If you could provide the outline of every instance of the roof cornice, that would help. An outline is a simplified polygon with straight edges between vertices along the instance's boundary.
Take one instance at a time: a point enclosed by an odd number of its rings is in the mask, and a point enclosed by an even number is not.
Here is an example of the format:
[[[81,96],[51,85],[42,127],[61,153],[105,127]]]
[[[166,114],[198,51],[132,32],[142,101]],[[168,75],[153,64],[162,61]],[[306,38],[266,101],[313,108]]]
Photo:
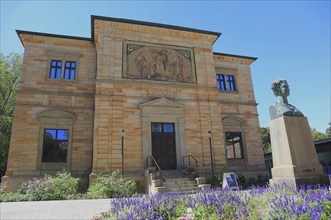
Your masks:
[[[38,32],[27,31],[21,30],[16,30],[16,32],[18,35],[20,39],[23,46],[24,46],[24,44],[22,40],[21,35],[25,34],[26,35],[42,36],[45,37],[62,38],[66,39],[79,40],[92,42],[92,40],[93,39],[89,38],[74,36],[64,35],[54,34]]]
[[[217,55],[229,57],[239,58],[243,59],[247,59],[255,61],[259,58],[254,57],[246,56],[231,54],[223,53],[215,52],[212,54]]]
[[[91,38],[93,42],[94,40],[94,21],[97,20],[109,21],[114,22],[127,23],[132,24],[143,25],[148,26],[161,28],[172,29],[183,31],[199,33],[202,34],[213,35],[217,36],[216,40],[212,43],[215,43],[217,39],[221,36],[221,33],[217,32],[203,30],[185,27],[157,23],[141,21],[135,20],[118,18],[108,17],[101,16],[91,15]]]

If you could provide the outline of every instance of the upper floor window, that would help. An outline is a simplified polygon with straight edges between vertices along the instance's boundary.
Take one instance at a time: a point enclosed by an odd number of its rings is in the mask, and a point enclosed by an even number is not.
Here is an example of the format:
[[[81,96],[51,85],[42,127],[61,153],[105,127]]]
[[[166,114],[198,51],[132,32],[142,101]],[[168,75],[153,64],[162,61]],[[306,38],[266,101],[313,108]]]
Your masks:
[[[70,61],[66,61],[65,64],[64,75],[64,79],[74,80],[75,79],[76,71],[76,62]]]
[[[59,78],[61,78],[62,66],[62,61],[58,60],[52,60],[51,62],[50,73],[49,78],[61,79]]]
[[[234,75],[228,75],[220,74],[216,74],[217,83],[217,87],[221,90],[223,90],[236,91],[236,87],[235,82]]]
[[[49,78],[56,79],[75,80],[76,76],[76,68],[77,66],[75,61],[71,61],[55,60],[51,60],[49,76]]]
[[[217,81],[217,85],[219,89],[224,90],[226,90],[225,79],[223,74],[216,74]]]
[[[232,91],[236,91],[234,76],[232,75],[228,75],[226,76],[227,86],[228,90]]]
[[[242,139],[241,132],[225,132],[226,142],[226,153],[227,159],[240,159],[244,158],[243,155]]]

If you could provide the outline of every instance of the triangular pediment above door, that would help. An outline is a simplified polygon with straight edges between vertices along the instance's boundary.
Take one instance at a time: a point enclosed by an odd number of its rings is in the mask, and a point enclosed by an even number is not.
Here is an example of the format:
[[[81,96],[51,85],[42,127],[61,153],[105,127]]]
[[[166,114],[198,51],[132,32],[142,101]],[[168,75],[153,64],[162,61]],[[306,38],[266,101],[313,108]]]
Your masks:
[[[166,98],[159,98],[157,99],[143,103],[139,105],[140,109],[149,108],[160,108],[160,107],[164,108],[168,108],[183,109],[184,107],[185,106],[179,103]]]

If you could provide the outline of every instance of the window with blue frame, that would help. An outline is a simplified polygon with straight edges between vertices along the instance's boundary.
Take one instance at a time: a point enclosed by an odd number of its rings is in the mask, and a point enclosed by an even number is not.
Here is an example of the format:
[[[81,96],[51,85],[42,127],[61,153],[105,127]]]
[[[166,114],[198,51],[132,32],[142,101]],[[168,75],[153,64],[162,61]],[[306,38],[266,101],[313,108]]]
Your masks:
[[[220,90],[226,90],[226,88],[225,79],[223,74],[216,74],[217,81],[217,85]]]
[[[49,78],[53,79],[57,79],[74,80],[76,79],[77,65],[78,64],[74,61],[55,60],[51,60],[49,76]]]
[[[226,76],[227,86],[228,90],[232,91],[236,91],[234,76],[232,75],[228,75]]]
[[[228,75],[220,74],[216,74],[217,87],[221,90],[224,91],[226,90],[231,91],[236,91],[236,87],[234,75]]]
[[[67,61],[65,62],[64,77],[62,78],[70,80],[75,80],[76,70],[76,62],[71,61]]]
[[[51,62],[50,71],[49,78],[58,79],[62,78],[61,77],[62,67],[62,61],[60,60],[52,60]]]

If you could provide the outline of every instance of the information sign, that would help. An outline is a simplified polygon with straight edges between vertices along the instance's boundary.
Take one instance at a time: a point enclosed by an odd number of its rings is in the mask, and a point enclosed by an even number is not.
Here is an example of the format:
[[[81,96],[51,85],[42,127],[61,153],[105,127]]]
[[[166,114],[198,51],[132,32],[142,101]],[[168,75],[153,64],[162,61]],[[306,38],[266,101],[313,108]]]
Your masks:
[[[231,172],[232,173],[224,173],[223,176],[223,189],[239,190],[239,187],[237,182],[235,173]]]

